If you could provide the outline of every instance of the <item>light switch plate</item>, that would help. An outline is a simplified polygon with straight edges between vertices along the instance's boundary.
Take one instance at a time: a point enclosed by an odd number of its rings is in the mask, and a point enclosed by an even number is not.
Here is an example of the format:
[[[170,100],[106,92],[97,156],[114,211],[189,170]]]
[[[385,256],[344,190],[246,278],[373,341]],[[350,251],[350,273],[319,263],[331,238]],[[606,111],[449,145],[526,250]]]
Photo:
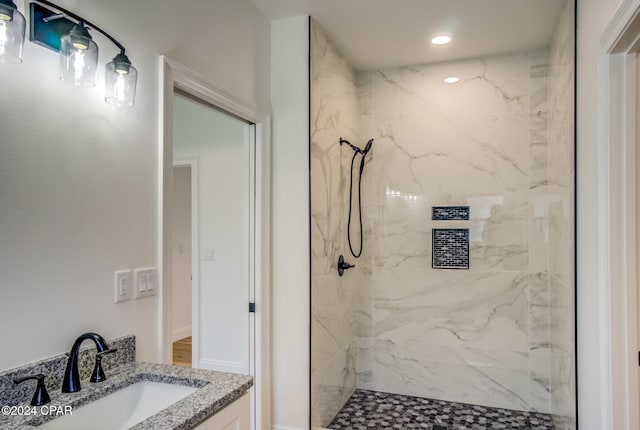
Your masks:
[[[134,269],[134,297],[137,299],[156,295],[157,287],[157,272],[155,267],[150,267],[146,268]]]
[[[132,289],[133,285],[132,281],[131,270],[120,270],[114,272],[114,299],[115,303],[118,303],[130,300],[131,298]]]

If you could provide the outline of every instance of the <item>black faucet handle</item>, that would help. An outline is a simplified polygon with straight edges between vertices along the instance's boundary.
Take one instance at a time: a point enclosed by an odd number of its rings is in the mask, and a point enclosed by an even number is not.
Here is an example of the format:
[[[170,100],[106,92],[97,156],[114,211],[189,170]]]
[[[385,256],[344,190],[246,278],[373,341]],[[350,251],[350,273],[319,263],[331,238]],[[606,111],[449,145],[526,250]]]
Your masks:
[[[13,381],[16,385],[28,380],[34,379],[37,380],[37,385],[34,394],[30,403],[33,406],[40,406],[46,404],[50,402],[50,397],[47,391],[44,383],[45,379],[45,374],[35,374],[24,377],[16,379]]]
[[[118,350],[118,348],[112,348],[99,352],[97,352],[96,357],[96,358],[99,356],[101,358],[105,355],[117,352]]]
[[[111,348],[113,349],[108,349],[101,351],[96,354],[96,359],[95,364],[90,380],[91,383],[101,382],[107,379],[102,367],[102,359],[105,355],[117,352],[118,348]]]

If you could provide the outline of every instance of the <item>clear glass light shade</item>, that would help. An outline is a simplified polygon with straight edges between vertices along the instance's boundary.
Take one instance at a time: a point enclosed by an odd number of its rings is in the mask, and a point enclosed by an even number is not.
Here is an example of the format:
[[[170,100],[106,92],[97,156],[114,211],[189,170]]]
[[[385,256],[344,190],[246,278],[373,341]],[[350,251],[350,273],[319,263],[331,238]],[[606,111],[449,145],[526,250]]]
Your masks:
[[[129,63],[123,63],[115,61],[118,57],[106,65],[105,76],[105,101],[119,107],[129,107],[134,106],[137,80],[137,70]]]
[[[71,34],[67,34],[61,38],[60,60],[61,70],[60,78],[65,82],[73,84],[77,86],[95,86],[98,57],[98,47],[94,41],[90,38]]]
[[[0,2],[0,62],[5,63],[12,63],[17,64],[22,62],[22,52],[24,43],[26,24],[25,18],[18,10]]]

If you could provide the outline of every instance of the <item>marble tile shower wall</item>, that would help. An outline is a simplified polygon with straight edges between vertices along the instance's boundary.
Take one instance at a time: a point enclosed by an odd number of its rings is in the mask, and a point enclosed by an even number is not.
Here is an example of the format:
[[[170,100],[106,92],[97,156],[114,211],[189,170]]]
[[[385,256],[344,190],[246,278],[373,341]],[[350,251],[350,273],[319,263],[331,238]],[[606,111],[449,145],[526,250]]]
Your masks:
[[[316,23],[312,21],[311,32],[311,232],[312,272],[312,347],[311,356],[312,378],[312,425],[324,427],[329,424],[356,389],[356,363],[358,324],[357,318],[358,283],[363,282],[365,254],[356,262],[350,257],[346,240],[346,214],[345,207],[348,203],[349,168],[352,153],[350,149],[339,145],[340,136],[357,145],[358,113],[357,89],[354,71],[330,43],[324,32]],[[357,267],[346,272],[344,277],[338,277],[336,265],[340,254],[344,254],[348,262],[356,263]]]
[[[548,150],[549,240],[550,256],[549,260],[550,300],[550,320],[551,324],[550,337],[550,384],[552,400],[552,412],[557,429],[572,430],[576,428],[575,403],[575,348],[574,329],[575,319],[574,298],[575,294],[574,257],[573,250],[575,246],[574,230],[575,210],[574,191],[574,83],[575,74],[574,63],[574,2],[567,0],[560,16],[558,25],[551,45],[549,77],[549,141]]]
[[[361,288],[359,301],[358,388],[506,408],[550,412],[549,318],[549,232],[547,182],[548,49],[423,66],[406,67],[358,74],[360,136],[375,137],[375,146],[365,171],[363,193],[367,247],[371,249],[370,285]],[[431,268],[431,228],[470,228],[470,270],[440,270]],[[470,221],[431,221],[431,206],[458,205],[470,207]],[[453,75],[461,77],[460,84],[444,85],[443,78]]]

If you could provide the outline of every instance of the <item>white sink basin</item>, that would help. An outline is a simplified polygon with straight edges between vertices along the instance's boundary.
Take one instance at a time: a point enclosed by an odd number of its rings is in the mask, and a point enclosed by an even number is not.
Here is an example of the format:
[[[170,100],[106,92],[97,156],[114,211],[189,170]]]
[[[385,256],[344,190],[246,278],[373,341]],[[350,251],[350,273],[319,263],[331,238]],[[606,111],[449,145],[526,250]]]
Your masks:
[[[38,429],[49,430],[125,430],[184,398],[199,388],[172,384],[143,381],[131,385],[90,403],[73,409],[72,414],[55,419],[38,427]]]

